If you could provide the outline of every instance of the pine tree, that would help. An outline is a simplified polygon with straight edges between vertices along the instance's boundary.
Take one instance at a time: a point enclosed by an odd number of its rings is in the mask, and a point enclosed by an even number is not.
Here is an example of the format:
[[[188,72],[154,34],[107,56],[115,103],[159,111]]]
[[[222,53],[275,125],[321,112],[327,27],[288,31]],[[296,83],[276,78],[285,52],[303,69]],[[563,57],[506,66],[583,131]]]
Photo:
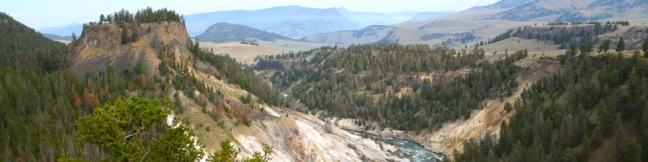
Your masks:
[[[617,138],[618,143],[617,144],[617,159],[618,161],[631,162],[640,162],[641,160],[641,150],[640,146],[636,140],[632,137],[622,133],[620,134],[621,138]]]
[[[121,42],[122,44],[126,44],[130,41],[129,40],[128,30],[125,24],[120,25],[122,26],[121,29],[122,27],[121,38]]]
[[[619,42],[618,42],[616,51],[618,52],[622,52],[626,49],[625,44],[624,38],[620,38]]]
[[[586,45],[581,46],[581,50],[580,48],[582,54],[587,54],[591,53],[594,47],[592,40],[591,39],[589,40],[584,44]]]
[[[642,46],[642,50],[644,53],[644,57],[647,58],[648,58],[648,38],[647,38],[645,39],[644,40]]]
[[[641,138],[639,142],[641,142],[641,146],[640,144],[641,150],[641,158],[644,162],[648,161],[648,129],[644,129],[641,133]]]
[[[607,52],[609,50],[611,42],[610,40],[604,40],[602,44],[599,47],[598,53]]]
[[[105,22],[105,17],[102,13],[100,16],[99,24],[103,24],[104,20]]]
[[[73,42],[75,42],[77,39],[77,37],[75,33],[73,32],[71,33],[72,41]]]

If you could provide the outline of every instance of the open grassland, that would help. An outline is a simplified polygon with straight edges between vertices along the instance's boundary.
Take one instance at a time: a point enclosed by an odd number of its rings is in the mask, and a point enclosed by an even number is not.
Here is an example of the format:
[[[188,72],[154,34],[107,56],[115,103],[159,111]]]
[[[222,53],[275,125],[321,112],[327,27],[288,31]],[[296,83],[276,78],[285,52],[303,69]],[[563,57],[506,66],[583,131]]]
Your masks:
[[[226,54],[237,60],[239,62],[246,64],[250,64],[254,62],[254,58],[258,56],[269,55],[274,55],[283,53],[296,52],[307,50],[321,46],[325,45],[321,44],[305,42],[278,40],[279,41],[259,41],[257,45],[241,44],[243,43],[237,42],[218,43],[210,42],[199,42],[202,48],[212,49],[214,53],[221,54]]]

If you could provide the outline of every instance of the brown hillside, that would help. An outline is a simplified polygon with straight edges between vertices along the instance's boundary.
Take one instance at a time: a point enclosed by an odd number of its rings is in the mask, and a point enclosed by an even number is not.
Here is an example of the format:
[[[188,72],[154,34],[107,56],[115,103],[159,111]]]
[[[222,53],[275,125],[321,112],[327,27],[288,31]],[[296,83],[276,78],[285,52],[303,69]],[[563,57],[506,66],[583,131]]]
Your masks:
[[[177,57],[184,57],[178,60],[184,60],[190,57],[189,51],[186,49],[189,39],[185,25],[177,22],[161,22],[159,23],[152,23],[140,24],[136,26],[126,25],[129,37],[136,31],[139,36],[133,41],[122,45],[122,28],[116,24],[86,25],[81,36],[73,46],[70,64],[74,73],[78,75],[84,75],[89,73],[102,72],[106,71],[110,66],[114,72],[122,73],[128,70],[132,71],[140,61],[144,66],[144,73],[150,76],[159,74],[158,66],[160,61],[156,55],[163,49]]]

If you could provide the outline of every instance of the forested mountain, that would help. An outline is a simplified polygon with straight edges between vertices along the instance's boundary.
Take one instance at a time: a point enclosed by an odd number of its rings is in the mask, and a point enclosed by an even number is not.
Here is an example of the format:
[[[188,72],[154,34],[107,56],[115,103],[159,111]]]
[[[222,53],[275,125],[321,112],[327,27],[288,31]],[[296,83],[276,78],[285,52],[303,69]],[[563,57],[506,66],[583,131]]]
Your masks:
[[[221,22],[215,24],[211,26],[204,32],[196,37],[202,41],[222,42],[237,41],[255,41],[260,40],[264,41],[287,40],[292,40],[292,39],[276,34],[263,31],[253,28],[246,26]]]
[[[62,43],[55,42],[48,39],[34,30],[16,21],[11,17],[3,13],[0,13],[0,33],[3,37],[0,37],[0,58],[0,65],[12,68],[24,67],[25,68],[33,66],[47,70],[54,70],[66,67],[66,62],[65,60],[69,51],[68,47]],[[39,48],[35,48],[36,45]]]
[[[494,62],[481,62],[485,55],[478,48],[473,51],[457,51],[445,48],[433,48],[423,45],[414,46],[388,45],[361,45],[347,48],[324,48],[304,53],[260,58],[256,68],[263,70],[269,70],[271,79],[275,84],[285,87],[291,87],[292,93],[310,108],[323,111],[333,116],[362,119],[362,121],[377,122],[384,126],[398,129],[411,130],[436,129],[445,122],[465,117],[486,98],[495,98],[510,93],[512,88],[517,86],[515,78],[517,67],[512,63],[527,56],[525,52],[520,52]]]
[[[11,62],[0,65],[0,118],[1,122],[0,143],[3,151],[0,155],[0,159],[8,161],[50,161],[63,160],[69,157],[91,160],[111,159],[104,150],[93,144],[86,144],[75,137],[75,120],[81,116],[91,113],[94,108],[105,102],[109,102],[120,96],[124,96],[127,90],[139,89],[134,79],[112,74],[105,74],[89,76],[84,79],[79,79],[70,73],[66,65],[69,54],[69,47],[63,44],[49,40],[31,29],[3,14],[1,26],[3,30],[1,39],[12,38],[12,39],[0,41],[3,51],[2,59]]]

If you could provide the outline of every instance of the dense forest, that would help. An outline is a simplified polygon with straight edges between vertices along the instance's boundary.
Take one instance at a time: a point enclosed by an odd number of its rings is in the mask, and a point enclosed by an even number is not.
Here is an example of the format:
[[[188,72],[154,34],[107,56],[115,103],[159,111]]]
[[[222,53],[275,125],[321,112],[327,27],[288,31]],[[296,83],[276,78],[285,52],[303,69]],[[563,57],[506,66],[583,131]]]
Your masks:
[[[345,48],[323,48],[305,53],[271,56],[258,59],[257,69],[275,71],[271,78],[274,83],[286,87],[293,84],[292,93],[304,104],[310,108],[322,111],[334,116],[353,118],[377,122],[383,126],[399,129],[414,130],[432,129],[437,128],[444,122],[467,116],[472,110],[479,107],[483,99],[500,97],[509,93],[517,86],[515,79],[517,67],[512,63],[527,56],[525,52],[520,52],[492,62],[482,61],[485,53],[478,49],[471,51],[457,51],[446,48],[433,48],[423,45],[362,45]],[[433,74],[433,73],[448,74],[424,79],[418,77]]]
[[[38,66],[46,71],[50,71],[66,67],[67,54],[70,52],[65,44],[53,41],[41,36],[41,34],[32,29],[27,27],[19,22],[15,21],[12,17],[0,12],[0,59],[0,65],[12,68],[18,68],[30,66]],[[34,44],[39,47],[34,48]]]
[[[573,51],[579,55],[567,54],[560,58],[566,67],[559,74],[542,80],[534,85],[529,89],[525,90],[520,100],[515,103],[510,103],[517,112],[510,122],[502,124],[499,139],[494,136],[471,142],[464,147],[464,153],[457,156],[455,161],[563,161],[567,162],[578,161],[582,162],[589,161],[595,154],[604,155],[597,158],[628,162],[648,161],[648,81],[648,71],[647,52],[642,57],[638,51],[631,57],[625,57],[619,52],[609,52],[599,56],[589,56],[589,52],[581,52]],[[601,148],[606,148],[614,152],[596,151]]]
[[[599,22],[575,23],[568,24],[558,23],[549,23],[549,27],[527,26],[519,27],[514,29],[510,29],[503,33],[486,42],[481,42],[479,45],[489,44],[501,41],[510,38],[515,37],[529,39],[534,39],[560,45],[560,48],[565,49],[569,47],[573,44],[601,44],[604,40],[600,40],[596,37],[599,35],[617,31],[620,26],[628,26],[627,22],[620,21],[618,22],[609,22],[603,23]]]

